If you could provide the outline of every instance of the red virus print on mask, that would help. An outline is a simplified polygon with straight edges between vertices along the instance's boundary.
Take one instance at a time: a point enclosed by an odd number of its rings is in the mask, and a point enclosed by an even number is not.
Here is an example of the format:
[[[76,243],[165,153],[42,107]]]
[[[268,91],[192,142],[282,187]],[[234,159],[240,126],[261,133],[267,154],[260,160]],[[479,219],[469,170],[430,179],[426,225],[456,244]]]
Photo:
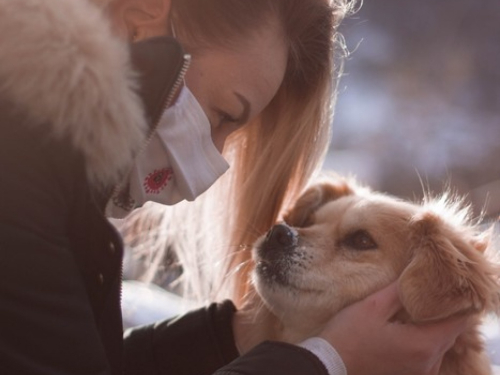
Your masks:
[[[173,177],[173,170],[170,168],[164,168],[159,170],[155,170],[148,175],[145,179],[143,185],[147,194],[157,194],[161,192],[167,185],[169,180]]]

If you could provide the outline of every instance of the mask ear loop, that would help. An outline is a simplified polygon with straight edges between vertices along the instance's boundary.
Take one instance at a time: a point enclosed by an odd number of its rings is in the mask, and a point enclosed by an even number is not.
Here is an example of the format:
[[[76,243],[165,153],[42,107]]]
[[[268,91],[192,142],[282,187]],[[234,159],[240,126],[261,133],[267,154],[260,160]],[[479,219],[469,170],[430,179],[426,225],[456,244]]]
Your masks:
[[[170,27],[172,35],[175,39],[178,39],[176,33],[174,23],[172,19],[170,19]]]

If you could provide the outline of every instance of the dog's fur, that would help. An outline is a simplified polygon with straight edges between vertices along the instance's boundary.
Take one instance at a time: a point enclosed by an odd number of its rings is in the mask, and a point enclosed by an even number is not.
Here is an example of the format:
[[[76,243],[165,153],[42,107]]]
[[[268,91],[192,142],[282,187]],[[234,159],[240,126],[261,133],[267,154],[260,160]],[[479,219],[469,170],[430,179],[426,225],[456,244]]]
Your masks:
[[[433,322],[459,314],[471,314],[470,325],[445,357],[441,369],[440,375],[483,375],[492,373],[478,329],[481,313],[498,312],[499,303],[498,268],[484,255],[489,243],[488,236],[483,236],[469,220],[469,210],[446,197],[419,205],[399,200],[344,181],[329,182],[311,186],[284,217],[284,224],[273,227],[267,235],[258,240],[253,249],[255,265],[253,279],[258,295],[264,303],[254,316],[254,334],[262,338],[296,342],[318,333],[329,319],[339,310],[397,280],[399,296],[404,308],[396,318],[407,322],[418,323]]]

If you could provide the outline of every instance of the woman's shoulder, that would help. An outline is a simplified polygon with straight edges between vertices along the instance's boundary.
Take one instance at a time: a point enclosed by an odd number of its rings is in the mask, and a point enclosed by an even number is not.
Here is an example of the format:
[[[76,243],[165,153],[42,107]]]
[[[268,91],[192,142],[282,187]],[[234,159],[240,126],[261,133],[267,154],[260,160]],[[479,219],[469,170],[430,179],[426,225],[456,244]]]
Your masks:
[[[87,0],[59,0],[43,1],[21,0],[0,0],[0,62],[0,99],[13,103],[19,112],[30,119],[29,126],[43,126],[44,133],[69,139],[70,143],[85,156],[89,178],[97,183],[108,183],[117,177],[117,173],[128,164],[142,141],[146,126],[141,101],[135,90],[136,82],[131,72],[129,46],[112,33],[110,24],[99,7]],[[2,124],[5,116],[0,113]]]

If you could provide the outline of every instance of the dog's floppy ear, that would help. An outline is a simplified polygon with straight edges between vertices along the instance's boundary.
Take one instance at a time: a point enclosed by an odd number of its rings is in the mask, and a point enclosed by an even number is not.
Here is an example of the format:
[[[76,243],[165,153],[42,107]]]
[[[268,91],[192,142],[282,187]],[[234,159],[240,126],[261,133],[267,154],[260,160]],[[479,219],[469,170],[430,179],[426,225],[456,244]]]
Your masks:
[[[483,240],[475,238],[468,234],[462,233],[447,226],[437,214],[426,212],[414,218],[410,225],[412,236],[411,240],[414,245],[412,259],[399,278],[399,293],[400,299],[412,322],[433,321],[459,313],[472,313],[498,309],[499,299],[497,270],[483,255],[486,246]]]
[[[283,218],[288,225],[296,227],[303,227],[312,223],[312,214],[321,206],[328,202],[353,193],[352,188],[344,181],[340,181],[336,183],[331,182],[319,183],[308,188],[298,199],[292,209],[285,214]]]

